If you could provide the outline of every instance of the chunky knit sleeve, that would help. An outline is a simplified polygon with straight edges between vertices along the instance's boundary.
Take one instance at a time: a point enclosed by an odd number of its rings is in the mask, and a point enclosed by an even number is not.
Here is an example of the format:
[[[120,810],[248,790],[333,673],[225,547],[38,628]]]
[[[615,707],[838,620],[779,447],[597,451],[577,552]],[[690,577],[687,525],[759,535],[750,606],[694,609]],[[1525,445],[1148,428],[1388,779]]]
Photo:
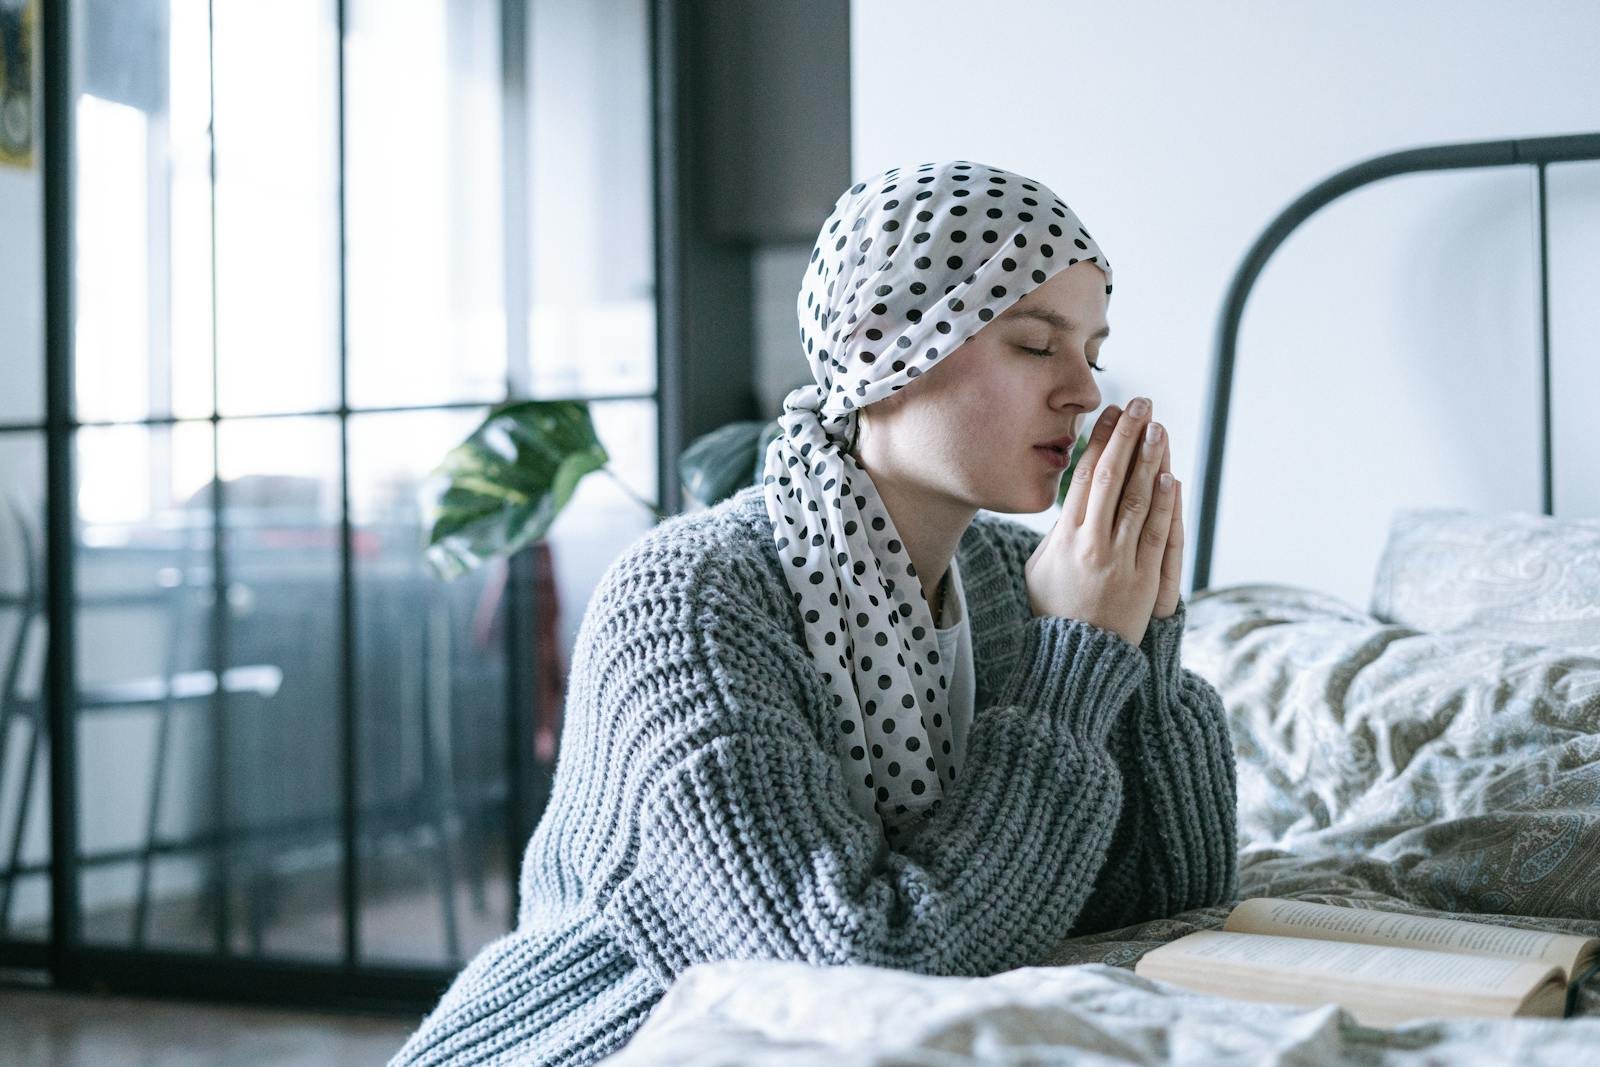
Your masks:
[[[653,725],[630,745],[626,788],[637,807],[637,854],[632,869],[618,878],[603,912],[632,957],[665,984],[694,963],[725,958],[782,958],[827,965],[866,964],[933,974],[987,975],[1026,964],[1068,933],[1102,867],[1125,791],[1106,738],[1133,692],[1150,673],[1146,655],[1120,636],[1077,621],[1047,617],[1027,622],[1018,659],[996,705],[981,710],[971,728],[965,765],[937,811],[901,851],[888,848],[878,827],[853,810],[831,738],[820,735],[828,719],[820,687],[805,681],[809,665],[769,605],[715,582],[704,583],[690,605],[657,605],[657,618],[688,610],[693,621],[668,663],[638,655],[638,635],[612,651],[610,688],[622,703],[606,714]]]
[[[1118,720],[1110,742],[1125,790],[1118,827],[1098,884],[1075,925],[1074,933],[1113,929],[1195,908],[1232,901],[1237,893],[1236,763],[1224,705],[1216,689],[1200,675],[1180,666],[1180,648],[1188,607],[1182,597],[1173,616],[1151,620],[1141,645],[1153,667],[1134,694],[1128,712]]]
[[[1150,620],[1140,645],[1151,667],[1130,698],[1128,710],[1117,718],[1107,740],[1124,790],[1118,824],[1094,890],[1074,924],[1073,935],[1116,928],[1234,899],[1237,889],[1236,763],[1224,705],[1213,685],[1180,664],[1181,640],[1187,620],[1187,603],[1181,596],[1172,617]],[[1045,534],[1020,523],[1004,519],[986,523],[1007,569],[1019,573]]]

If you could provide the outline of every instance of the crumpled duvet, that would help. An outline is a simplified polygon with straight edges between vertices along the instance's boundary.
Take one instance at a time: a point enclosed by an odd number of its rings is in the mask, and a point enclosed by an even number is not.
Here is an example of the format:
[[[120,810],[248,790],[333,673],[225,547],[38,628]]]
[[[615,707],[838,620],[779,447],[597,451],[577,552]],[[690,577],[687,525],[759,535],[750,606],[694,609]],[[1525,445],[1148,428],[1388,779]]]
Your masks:
[[[1508,1064],[1572,1067],[1592,1061],[1600,1042],[1600,1017],[1562,1020],[1455,1019],[1414,1023],[1391,1029],[1364,1028],[1338,1007],[1300,1008],[1237,1001],[1194,993],[1105,964],[1023,968],[984,978],[933,977],[866,966],[816,967],[800,962],[735,960],[696,965],[684,971],[628,1045],[602,1062],[608,1067],[748,1065],[755,1067],[914,1065],[933,1067],[985,1064],[1309,1065],[1335,1063],[1504,1067]]]

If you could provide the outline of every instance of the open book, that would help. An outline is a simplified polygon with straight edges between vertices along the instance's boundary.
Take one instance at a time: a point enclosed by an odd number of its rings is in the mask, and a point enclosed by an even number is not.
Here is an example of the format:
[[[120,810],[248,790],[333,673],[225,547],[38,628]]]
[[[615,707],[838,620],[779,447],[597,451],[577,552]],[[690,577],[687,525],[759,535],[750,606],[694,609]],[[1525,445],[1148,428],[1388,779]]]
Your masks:
[[[1250,1000],[1307,1005],[1338,1003],[1365,1026],[1390,1026],[1429,1016],[1565,1016],[1572,1011],[1579,985],[1600,969],[1600,939],[1473,922],[1270,898],[1251,898],[1236,905],[1221,930],[1197,931],[1144,954],[1134,972],[1198,991]]]

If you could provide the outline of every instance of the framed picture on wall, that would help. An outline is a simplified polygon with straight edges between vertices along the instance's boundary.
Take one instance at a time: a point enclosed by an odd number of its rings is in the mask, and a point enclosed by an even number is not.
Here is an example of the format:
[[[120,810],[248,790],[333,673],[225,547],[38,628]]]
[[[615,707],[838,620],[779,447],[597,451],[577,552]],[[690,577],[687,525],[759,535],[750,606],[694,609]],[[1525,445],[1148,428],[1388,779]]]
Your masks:
[[[38,0],[0,0],[0,164],[27,169],[33,166],[34,131],[33,76],[34,29],[38,21]]]

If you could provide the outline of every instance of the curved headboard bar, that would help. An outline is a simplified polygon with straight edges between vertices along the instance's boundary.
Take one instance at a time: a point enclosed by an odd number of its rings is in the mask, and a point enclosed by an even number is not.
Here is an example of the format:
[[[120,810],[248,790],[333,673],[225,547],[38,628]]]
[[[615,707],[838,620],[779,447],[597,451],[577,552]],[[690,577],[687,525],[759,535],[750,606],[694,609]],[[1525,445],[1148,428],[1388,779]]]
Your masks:
[[[1271,222],[1247,251],[1227,290],[1216,330],[1212,378],[1201,428],[1201,492],[1191,559],[1186,569],[1189,594],[1207,588],[1238,331],[1247,297],[1267,261],[1295,227],[1333,200],[1357,188],[1392,176],[1426,171],[1525,164],[1538,167],[1539,276],[1544,362],[1544,443],[1545,514],[1551,514],[1551,490],[1547,257],[1544,167],[1550,163],[1600,160],[1600,133],[1579,134],[1427,146],[1379,155],[1332,174],[1296,199]]]

